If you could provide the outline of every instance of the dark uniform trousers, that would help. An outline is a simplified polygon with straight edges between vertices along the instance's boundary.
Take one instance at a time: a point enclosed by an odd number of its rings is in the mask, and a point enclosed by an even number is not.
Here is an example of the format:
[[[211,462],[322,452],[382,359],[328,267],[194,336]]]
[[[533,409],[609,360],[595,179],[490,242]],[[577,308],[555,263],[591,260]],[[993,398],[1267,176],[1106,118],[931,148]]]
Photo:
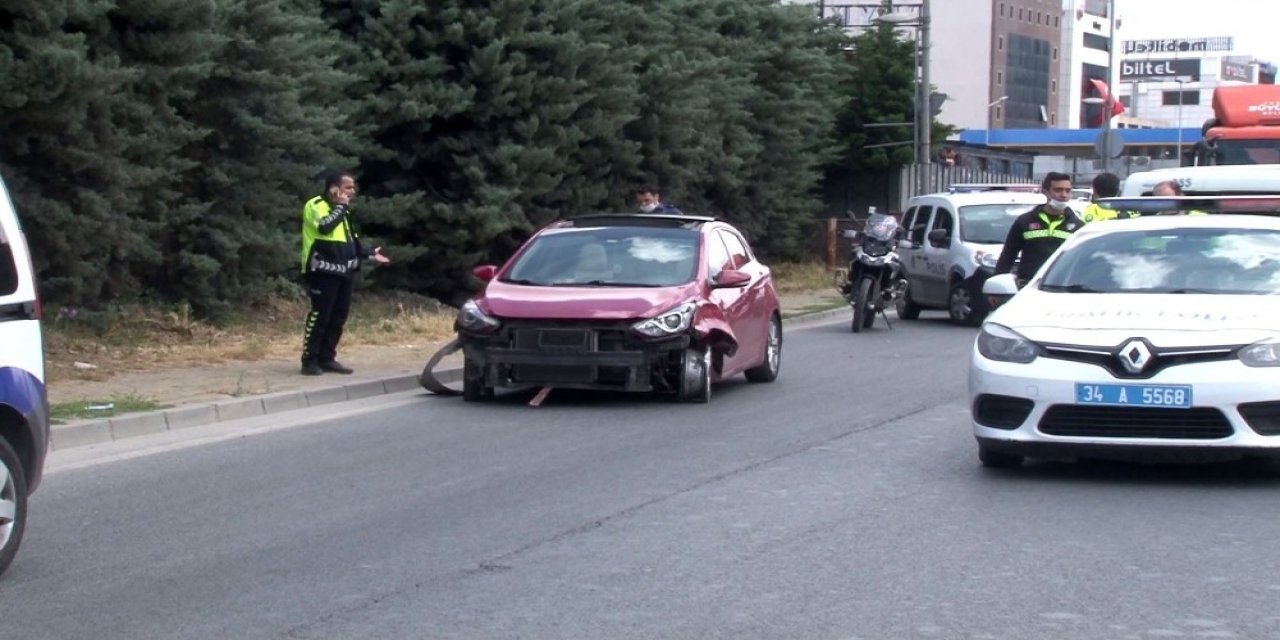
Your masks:
[[[321,364],[335,362],[337,346],[342,336],[349,313],[354,279],[348,275],[341,275],[313,272],[305,275],[312,309],[306,318],[302,360],[303,364],[312,363]]]

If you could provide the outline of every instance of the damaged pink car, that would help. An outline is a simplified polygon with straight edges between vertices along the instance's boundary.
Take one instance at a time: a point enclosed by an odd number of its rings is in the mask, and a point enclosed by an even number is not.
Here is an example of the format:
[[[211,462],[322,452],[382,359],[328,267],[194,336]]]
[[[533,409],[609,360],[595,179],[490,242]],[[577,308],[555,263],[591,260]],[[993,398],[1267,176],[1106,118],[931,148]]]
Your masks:
[[[754,382],[773,382],[781,365],[782,327],[779,303],[769,268],[757,260],[740,232],[715,218],[679,215],[610,214],[582,216],[553,223],[530,238],[502,268],[486,264],[473,271],[487,286],[461,308],[455,324],[464,356],[463,397],[470,402],[492,398],[495,388],[523,387],[595,389],[666,394],[680,400],[705,403],[710,399],[712,384],[739,374]]]

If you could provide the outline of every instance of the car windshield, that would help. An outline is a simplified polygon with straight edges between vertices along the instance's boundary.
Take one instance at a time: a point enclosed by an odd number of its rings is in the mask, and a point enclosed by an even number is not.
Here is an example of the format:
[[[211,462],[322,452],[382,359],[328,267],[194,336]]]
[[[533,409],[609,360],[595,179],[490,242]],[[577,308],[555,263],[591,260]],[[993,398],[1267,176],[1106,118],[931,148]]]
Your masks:
[[[1008,232],[1017,216],[1030,210],[1034,205],[1024,203],[1018,204],[1002,203],[1004,204],[992,204],[972,205],[959,207],[960,227],[961,239],[967,242],[983,244],[1003,244]]]
[[[1040,288],[1047,291],[1114,293],[1190,293],[1271,295],[1280,294],[1280,231],[1259,229],[1197,228],[1175,230],[1141,230],[1109,233],[1081,242],[1062,254],[1048,269]]]
[[[695,278],[700,232],[693,229],[634,227],[599,227],[558,230],[537,236],[515,262],[502,281],[539,286],[630,286],[652,287],[673,286],[689,283]]]

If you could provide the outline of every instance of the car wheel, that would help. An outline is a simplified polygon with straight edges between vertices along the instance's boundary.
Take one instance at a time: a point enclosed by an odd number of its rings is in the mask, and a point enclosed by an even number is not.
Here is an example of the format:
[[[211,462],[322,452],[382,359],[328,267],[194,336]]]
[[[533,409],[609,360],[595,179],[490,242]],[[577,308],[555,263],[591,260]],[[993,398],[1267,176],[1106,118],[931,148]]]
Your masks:
[[[464,360],[463,377],[463,400],[469,402],[480,402],[490,400],[495,396],[493,387],[484,385],[484,370],[470,360]]]
[[[708,347],[689,348],[685,352],[681,380],[681,392],[680,399],[686,402],[697,403],[708,403],[711,396],[711,371],[712,367],[711,352]]]
[[[761,364],[744,372],[749,382],[771,382],[775,380],[780,370],[782,343],[782,328],[780,319],[776,315],[771,318],[766,339],[765,356]]]
[[[951,290],[948,297],[948,310],[951,321],[955,324],[963,326],[978,326],[985,315],[978,299],[973,293],[968,286],[961,282],[954,285]]]
[[[916,304],[911,296],[911,289],[909,285],[901,297],[896,301],[896,309],[898,317],[905,320],[914,320],[918,318],[922,310],[920,306]]]
[[[4,572],[15,557],[25,530],[28,497],[25,476],[17,456],[7,441],[0,439],[0,573]]]
[[[994,451],[988,448],[979,446],[978,455],[981,465],[988,468],[1010,469],[1020,467],[1025,457],[1020,455]]]

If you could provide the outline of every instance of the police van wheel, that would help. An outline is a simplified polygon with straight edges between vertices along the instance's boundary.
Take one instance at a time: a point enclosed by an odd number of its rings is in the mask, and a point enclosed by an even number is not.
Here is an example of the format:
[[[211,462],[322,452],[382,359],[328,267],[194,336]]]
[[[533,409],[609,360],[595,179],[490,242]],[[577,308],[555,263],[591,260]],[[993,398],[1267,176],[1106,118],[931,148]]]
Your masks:
[[[914,320],[918,318],[922,310],[920,306],[915,303],[911,295],[911,289],[909,285],[906,290],[896,303],[896,310],[899,318],[905,320]]]
[[[981,296],[977,295],[966,284],[962,282],[954,284],[948,296],[948,310],[951,321],[955,324],[962,326],[978,326],[985,315],[985,307],[981,301]]]
[[[27,488],[25,476],[17,456],[7,441],[0,439],[0,573],[4,572],[15,557],[22,539],[25,528],[27,511]]]

